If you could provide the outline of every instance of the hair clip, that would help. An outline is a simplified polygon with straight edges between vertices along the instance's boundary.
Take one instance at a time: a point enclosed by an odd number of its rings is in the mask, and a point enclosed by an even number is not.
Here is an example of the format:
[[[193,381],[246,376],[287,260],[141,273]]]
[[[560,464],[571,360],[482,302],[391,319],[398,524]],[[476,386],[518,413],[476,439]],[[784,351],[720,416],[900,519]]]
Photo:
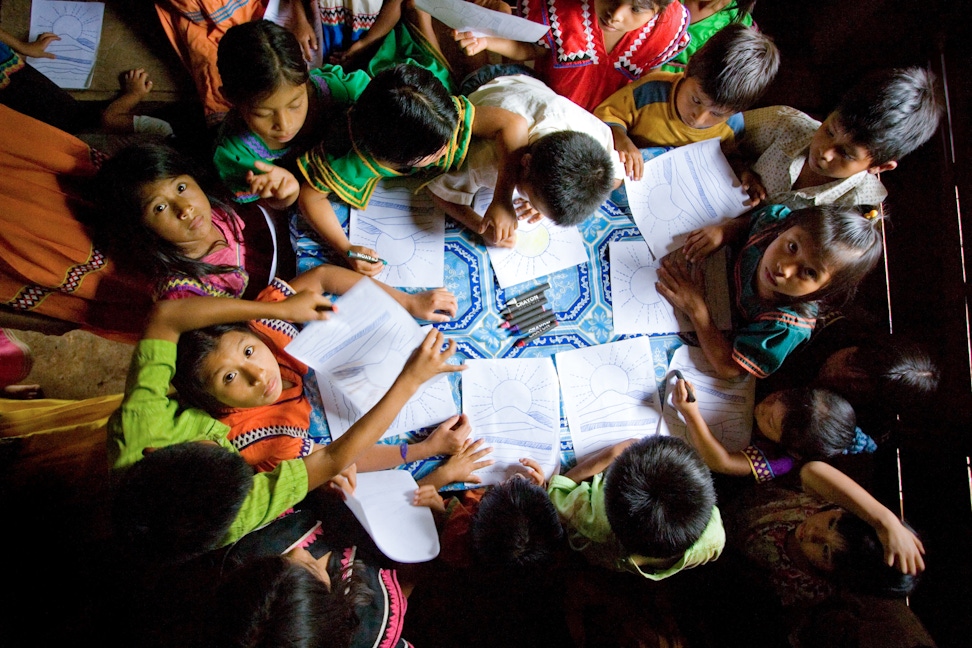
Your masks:
[[[877,209],[872,209],[864,215],[866,219],[871,220],[878,218],[879,214]]]

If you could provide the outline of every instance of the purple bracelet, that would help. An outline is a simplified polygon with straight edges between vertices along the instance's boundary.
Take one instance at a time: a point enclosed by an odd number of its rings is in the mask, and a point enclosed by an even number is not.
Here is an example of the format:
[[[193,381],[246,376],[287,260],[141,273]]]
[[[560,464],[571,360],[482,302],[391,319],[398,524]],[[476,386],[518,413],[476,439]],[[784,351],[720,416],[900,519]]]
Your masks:
[[[401,457],[403,462],[407,462],[408,443],[404,443],[400,445],[400,451]]]

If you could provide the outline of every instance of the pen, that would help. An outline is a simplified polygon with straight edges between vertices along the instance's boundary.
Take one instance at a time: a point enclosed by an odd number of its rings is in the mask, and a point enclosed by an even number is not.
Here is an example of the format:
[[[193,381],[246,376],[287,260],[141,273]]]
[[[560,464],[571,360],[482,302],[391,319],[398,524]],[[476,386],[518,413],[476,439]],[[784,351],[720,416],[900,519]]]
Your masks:
[[[527,345],[532,341],[550,329],[555,328],[558,324],[557,320],[554,319],[547,323],[542,327],[540,327],[526,337],[522,338],[515,343],[514,347],[523,347]]]
[[[546,304],[548,300],[544,294],[536,294],[520,302],[515,306],[509,308],[503,309],[500,314],[507,319],[512,319],[519,313],[527,309],[531,309],[536,306]]]
[[[541,293],[550,287],[549,283],[545,282],[537,286],[516,297],[509,298],[506,303],[506,308],[514,307],[518,305],[529,297]]]
[[[387,265],[387,261],[376,257],[351,250],[348,250],[347,254],[348,258],[366,261],[372,263],[382,263],[383,265]]]
[[[556,321],[555,313],[548,313],[532,319],[528,321],[510,328],[510,332],[514,334],[520,334],[520,333],[528,335],[534,332],[537,328],[545,325],[551,321]]]
[[[693,390],[690,385],[686,381],[687,397],[687,402],[696,402],[696,398],[694,394]],[[681,371],[676,369],[674,373],[677,379],[681,380],[685,380],[683,375]]]

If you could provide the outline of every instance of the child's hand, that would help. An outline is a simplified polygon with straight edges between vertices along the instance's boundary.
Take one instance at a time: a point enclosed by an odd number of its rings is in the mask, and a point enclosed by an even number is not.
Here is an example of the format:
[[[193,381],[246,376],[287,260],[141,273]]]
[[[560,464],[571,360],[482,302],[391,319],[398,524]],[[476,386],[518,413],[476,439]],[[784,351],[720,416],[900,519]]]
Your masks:
[[[745,204],[750,207],[754,207],[766,200],[766,190],[759,175],[751,170],[747,170],[740,173],[740,180],[743,190],[747,192],[750,198]]]
[[[444,455],[454,455],[463,449],[466,441],[472,429],[466,414],[454,415],[439,425],[423,443],[428,444],[429,456]]]
[[[356,464],[352,463],[337,475],[332,478],[325,483],[325,487],[330,491],[338,495],[342,500],[346,500],[348,496],[353,495],[356,485]]]
[[[465,369],[465,365],[458,365],[448,364],[448,360],[452,357],[456,349],[455,340],[450,340],[443,350],[445,338],[441,332],[433,328],[408,360],[399,377],[414,380],[416,387],[419,386],[440,373],[461,371]]]
[[[19,53],[29,57],[40,58],[56,59],[55,55],[46,51],[46,48],[53,42],[61,40],[61,37],[51,32],[43,32],[34,42],[26,43],[20,49]]]
[[[481,36],[476,36],[471,32],[460,32],[453,30],[454,39],[458,41],[460,49],[468,56],[473,56],[483,51],[488,49],[489,41],[487,37]]]
[[[328,319],[331,311],[336,310],[329,300],[319,293],[308,290],[303,290],[277,304],[280,311],[278,319],[294,322],[307,322]]]
[[[246,180],[252,193],[257,195],[262,199],[273,199],[283,202],[288,206],[297,200],[300,188],[300,184],[292,173],[288,170],[278,166],[269,164],[262,161],[254,161],[254,167],[261,173],[247,172]]]
[[[480,448],[484,443],[483,438],[474,441],[466,439],[461,449],[450,457],[444,464],[437,469],[442,479],[441,483],[481,483],[481,477],[475,474],[475,471],[493,464],[495,460],[482,458],[493,451],[492,447]]]
[[[522,220],[526,219],[530,224],[537,222],[545,216],[532,205],[530,201],[523,198],[514,198],[514,209],[517,220]]]
[[[383,269],[384,265],[380,262],[372,263],[372,262],[359,259],[355,259],[345,256],[345,260],[353,270],[367,276],[375,276]],[[378,253],[373,249],[362,246],[354,245],[350,245],[350,251],[368,255],[372,257],[378,258]]]
[[[508,204],[504,204],[500,201],[494,199],[487,210],[480,227],[479,233],[485,237],[491,244],[495,245],[512,240],[514,244],[517,225],[517,220],[512,201]]]
[[[357,57],[364,48],[360,41],[356,41],[346,50],[332,53],[329,59],[330,63],[335,65],[348,66],[354,63],[355,58]]]
[[[705,301],[704,278],[702,274],[702,266],[698,264],[689,264],[681,254],[677,251],[663,258],[662,266],[658,271],[658,281],[656,287],[661,295],[665,297],[673,306],[692,317],[694,313],[698,313],[703,309],[708,309]]]
[[[722,247],[725,242],[725,233],[720,224],[714,224],[690,232],[682,249],[682,253],[688,262],[694,264],[700,263]]]
[[[303,55],[305,61],[310,62],[314,61],[314,55],[318,48],[318,41],[313,27],[305,15],[303,9],[295,12],[297,19],[293,27],[292,32],[296,38],[300,45]]]
[[[892,522],[875,526],[878,536],[884,548],[885,562],[890,566],[896,565],[902,573],[915,575],[926,569],[922,556],[925,551],[921,540],[896,518]]]
[[[425,506],[431,509],[433,512],[442,514],[446,513],[446,507],[443,499],[436,490],[435,486],[429,484],[420,486],[416,491],[412,503],[413,506]]]
[[[535,460],[528,457],[519,459],[519,463],[524,466],[525,472],[515,474],[513,478],[522,478],[527,479],[539,486],[545,487],[546,481],[543,470],[539,463]]]
[[[698,404],[696,401],[688,402],[688,392],[692,387],[691,383],[683,379],[677,379],[675,388],[673,392],[672,402],[676,410],[685,416],[698,412]]]
[[[640,180],[643,175],[644,161],[640,150],[634,143],[627,134],[617,127],[612,126],[611,130],[614,141],[614,148],[618,153],[620,161],[624,164],[626,175],[631,179],[635,181]]]
[[[453,293],[443,287],[407,295],[406,299],[408,304],[406,308],[411,315],[416,318],[434,322],[445,322],[451,320],[457,312],[458,308],[457,299]]]

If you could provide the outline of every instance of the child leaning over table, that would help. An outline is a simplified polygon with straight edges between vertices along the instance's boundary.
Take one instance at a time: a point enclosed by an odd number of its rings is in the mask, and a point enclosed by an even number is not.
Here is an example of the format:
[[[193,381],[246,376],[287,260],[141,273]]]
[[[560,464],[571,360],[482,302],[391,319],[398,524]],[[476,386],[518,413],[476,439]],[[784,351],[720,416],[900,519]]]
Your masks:
[[[617,571],[628,571],[656,581],[717,559],[725,545],[725,534],[710,472],[696,452],[685,441],[673,437],[649,436],[639,441],[627,440],[590,456],[565,474],[553,476],[548,487],[549,496],[567,526],[570,547],[583,553],[590,562]]]

